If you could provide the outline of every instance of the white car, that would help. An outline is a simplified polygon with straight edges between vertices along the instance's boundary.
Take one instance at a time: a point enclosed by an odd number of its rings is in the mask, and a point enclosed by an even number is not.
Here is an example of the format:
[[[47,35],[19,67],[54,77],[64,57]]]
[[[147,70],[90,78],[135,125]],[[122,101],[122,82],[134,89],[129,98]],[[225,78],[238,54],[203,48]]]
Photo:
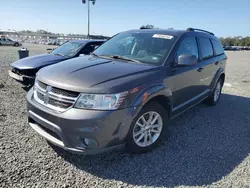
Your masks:
[[[19,42],[15,41],[8,38],[0,38],[0,46],[3,45],[16,46],[17,47],[23,45]]]

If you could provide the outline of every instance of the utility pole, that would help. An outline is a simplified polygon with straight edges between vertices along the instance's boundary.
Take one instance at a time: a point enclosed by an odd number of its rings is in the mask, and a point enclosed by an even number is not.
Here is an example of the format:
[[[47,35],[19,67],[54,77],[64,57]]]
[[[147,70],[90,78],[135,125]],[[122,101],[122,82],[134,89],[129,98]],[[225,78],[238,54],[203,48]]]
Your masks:
[[[96,0],[87,0],[88,2],[88,33],[87,37],[90,38],[90,2],[92,2],[93,6],[95,4]],[[86,0],[82,0],[82,3],[85,4],[86,2]]]
[[[90,38],[90,0],[88,0],[88,38]]]

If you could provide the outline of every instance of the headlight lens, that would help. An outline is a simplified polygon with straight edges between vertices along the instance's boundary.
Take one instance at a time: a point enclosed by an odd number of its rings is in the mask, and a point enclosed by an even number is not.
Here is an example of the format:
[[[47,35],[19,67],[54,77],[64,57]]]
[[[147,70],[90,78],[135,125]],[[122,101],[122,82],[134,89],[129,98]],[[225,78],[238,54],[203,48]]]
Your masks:
[[[122,92],[124,93],[114,94],[104,94],[106,95],[100,94],[86,94],[82,93],[78,99],[75,105],[76,108],[90,109],[101,110],[114,110],[118,108],[120,108],[119,107],[126,97],[127,96],[127,92]]]

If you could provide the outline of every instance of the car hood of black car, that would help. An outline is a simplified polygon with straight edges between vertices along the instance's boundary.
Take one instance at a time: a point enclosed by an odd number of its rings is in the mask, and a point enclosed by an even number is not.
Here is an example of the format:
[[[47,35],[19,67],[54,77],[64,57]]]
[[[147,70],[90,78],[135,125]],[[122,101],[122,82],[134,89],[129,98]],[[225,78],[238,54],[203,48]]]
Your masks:
[[[18,60],[11,64],[11,66],[22,70],[25,69],[34,69],[46,66],[55,63],[68,59],[67,57],[59,56],[60,55],[46,54],[42,54],[40,55],[32,56],[28,57]]]
[[[127,62],[122,60],[112,59],[107,59],[89,56],[85,56],[65,61],[59,64],[57,64],[41,69],[38,73],[38,80],[52,86],[68,90],[82,92],[95,92],[95,88],[97,92],[107,92],[107,88],[100,87],[105,83],[120,79],[128,78],[132,76],[137,76],[141,74],[145,75],[153,71],[159,70],[159,67],[150,65],[142,64],[131,62]],[[109,85],[109,88],[112,88],[112,85]]]

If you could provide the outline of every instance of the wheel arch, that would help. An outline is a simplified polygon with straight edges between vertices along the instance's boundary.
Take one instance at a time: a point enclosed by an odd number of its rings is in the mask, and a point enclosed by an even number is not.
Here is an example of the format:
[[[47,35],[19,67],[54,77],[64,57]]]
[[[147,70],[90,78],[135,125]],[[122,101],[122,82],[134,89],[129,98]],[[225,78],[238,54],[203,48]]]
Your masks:
[[[220,75],[219,80],[221,77],[222,81],[222,86],[224,84],[225,80],[225,73],[224,72]]]
[[[158,85],[153,85],[149,87],[148,87],[138,94],[134,101],[132,103],[134,107],[133,113],[132,113],[134,117],[140,112],[143,107],[149,104],[154,101],[154,102],[158,102],[168,113],[168,117],[172,116],[171,115],[172,109],[172,93],[170,89],[171,88],[166,87],[162,84],[156,84]]]
[[[225,77],[225,73],[223,68],[220,68],[216,73],[213,79],[213,82],[212,80],[210,87],[212,92],[215,87],[217,82],[221,77],[223,79],[223,83],[224,85]]]
[[[144,105],[145,106],[151,103],[152,102],[156,102],[160,104],[167,112],[168,113],[168,117],[170,117],[172,110],[172,108],[171,103],[169,97],[161,94],[156,96],[155,96],[146,102]]]

